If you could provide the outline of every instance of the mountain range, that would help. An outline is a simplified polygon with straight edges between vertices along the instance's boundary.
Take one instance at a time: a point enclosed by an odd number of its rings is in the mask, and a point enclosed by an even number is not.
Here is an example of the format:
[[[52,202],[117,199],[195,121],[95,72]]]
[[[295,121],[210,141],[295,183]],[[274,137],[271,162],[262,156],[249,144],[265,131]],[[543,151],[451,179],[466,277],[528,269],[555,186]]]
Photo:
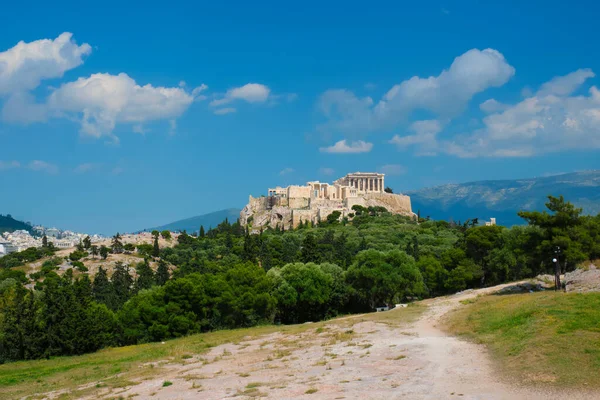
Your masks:
[[[498,224],[508,226],[519,224],[524,222],[516,213],[521,210],[545,210],[545,204],[548,195],[558,196],[563,195],[565,199],[582,208],[585,214],[595,215],[600,213],[600,170],[593,170],[536,178],[509,180],[496,180],[472,182],[459,184],[449,184],[412,191],[404,193],[411,197],[412,208],[414,212],[420,212],[421,217],[429,217],[436,219],[463,221],[474,218],[479,218],[480,223],[492,217],[496,218]]]
[[[227,218],[231,222],[236,221],[239,217],[241,210],[232,208],[217,211],[185,219],[180,220],[160,226],[143,230],[148,231],[156,230],[160,231],[164,230],[175,231],[186,231],[190,233],[199,231],[200,226],[204,226],[205,230],[207,230],[211,227],[215,227]]]

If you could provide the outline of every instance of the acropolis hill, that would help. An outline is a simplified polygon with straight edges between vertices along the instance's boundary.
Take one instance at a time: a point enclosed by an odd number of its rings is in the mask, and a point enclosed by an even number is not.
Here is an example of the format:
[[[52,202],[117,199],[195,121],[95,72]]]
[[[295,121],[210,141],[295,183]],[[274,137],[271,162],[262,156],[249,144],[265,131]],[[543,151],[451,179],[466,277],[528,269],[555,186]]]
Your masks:
[[[341,214],[340,218],[352,218],[354,214],[352,207],[358,205],[365,207],[375,206],[384,207],[391,213],[412,216],[411,204],[409,196],[397,194],[386,193],[384,183],[385,175],[380,173],[371,173],[357,172],[348,174],[330,184],[317,181],[308,182],[303,186],[293,185],[286,187],[268,188],[268,196],[263,196],[256,198],[250,195],[249,202],[240,213],[240,221],[243,226],[250,226],[255,229],[269,226],[273,228],[277,226],[287,229],[291,227],[295,228],[302,222],[310,221],[315,224],[326,219],[328,215],[338,210]]]

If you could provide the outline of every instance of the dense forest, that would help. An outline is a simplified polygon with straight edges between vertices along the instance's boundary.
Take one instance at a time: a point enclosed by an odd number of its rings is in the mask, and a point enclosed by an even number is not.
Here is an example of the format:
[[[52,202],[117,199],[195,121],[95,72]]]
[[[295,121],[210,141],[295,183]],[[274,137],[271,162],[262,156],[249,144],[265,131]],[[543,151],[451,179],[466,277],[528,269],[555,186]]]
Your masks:
[[[89,243],[82,243],[69,257],[74,267],[61,276],[55,271],[62,260],[53,256],[51,244],[0,258],[0,362],[87,353],[106,347],[158,341],[199,332],[264,324],[316,321],[347,313],[368,312],[377,307],[530,277],[553,271],[552,258],[558,257],[562,269],[573,269],[583,260],[600,258],[600,216],[582,216],[581,211],[562,198],[548,197],[547,212],[519,212],[527,225],[508,228],[500,226],[478,226],[477,221],[458,223],[412,219],[388,213],[385,209],[356,207],[351,222],[335,215],[317,226],[305,223],[295,230],[284,230],[276,226],[253,235],[237,223],[224,222],[206,232],[203,226],[195,235],[181,234],[173,248],[158,248],[158,231],[153,245],[123,246],[117,233],[111,247],[99,249]],[[87,255],[109,259],[111,253],[134,251],[142,257],[136,266],[117,263],[111,275],[103,268],[92,278],[86,273],[85,262]],[[14,267],[42,258],[46,259],[40,271],[28,276]],[[155,271],[149,266],[152,259],[159,266]]]

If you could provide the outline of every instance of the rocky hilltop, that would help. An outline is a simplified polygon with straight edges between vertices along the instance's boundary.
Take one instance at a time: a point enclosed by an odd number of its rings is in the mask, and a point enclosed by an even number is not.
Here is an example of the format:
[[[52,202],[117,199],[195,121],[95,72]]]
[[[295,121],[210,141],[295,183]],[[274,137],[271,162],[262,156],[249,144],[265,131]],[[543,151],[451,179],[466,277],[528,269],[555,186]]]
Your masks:
[[[280,187],[268,189],[268,195],[257,197],[250,196],[248,204],[240,211],[240,222],[242,226],[250,226],[254,232],[263,227],[280,227],[286,229],[297,227],[301,223],[310,222],[314,224],[326,220],[329,215],[336,213],[338,219],[347,218],[351,220],[354,216],[353,206],[372,207],[382,207],[393,213],[414,217],[411,207],[410,197],[399,194],[385,193],[384,188],[384,174],[356,172],[345,176],[337,180],[332,184],[315,181],[307,183],[303,186],[292,185],[284,188]]]

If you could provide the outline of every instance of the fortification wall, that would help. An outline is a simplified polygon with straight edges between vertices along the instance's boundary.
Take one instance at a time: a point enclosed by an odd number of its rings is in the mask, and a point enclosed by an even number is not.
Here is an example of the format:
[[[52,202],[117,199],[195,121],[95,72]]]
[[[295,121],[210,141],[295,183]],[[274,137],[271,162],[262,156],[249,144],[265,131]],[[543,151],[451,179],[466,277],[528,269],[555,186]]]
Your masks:
[[[312,223],[316,223],[317,211],[318,210],[314,210],[292,210],[292,214],[291,223],[293,228],[297,228],[301,221],[302,222],[311,221]]]
[[[311,188],[308,186],[297,186],[293,185],[288,187],[288,198],[310,198],[311,196]]]

